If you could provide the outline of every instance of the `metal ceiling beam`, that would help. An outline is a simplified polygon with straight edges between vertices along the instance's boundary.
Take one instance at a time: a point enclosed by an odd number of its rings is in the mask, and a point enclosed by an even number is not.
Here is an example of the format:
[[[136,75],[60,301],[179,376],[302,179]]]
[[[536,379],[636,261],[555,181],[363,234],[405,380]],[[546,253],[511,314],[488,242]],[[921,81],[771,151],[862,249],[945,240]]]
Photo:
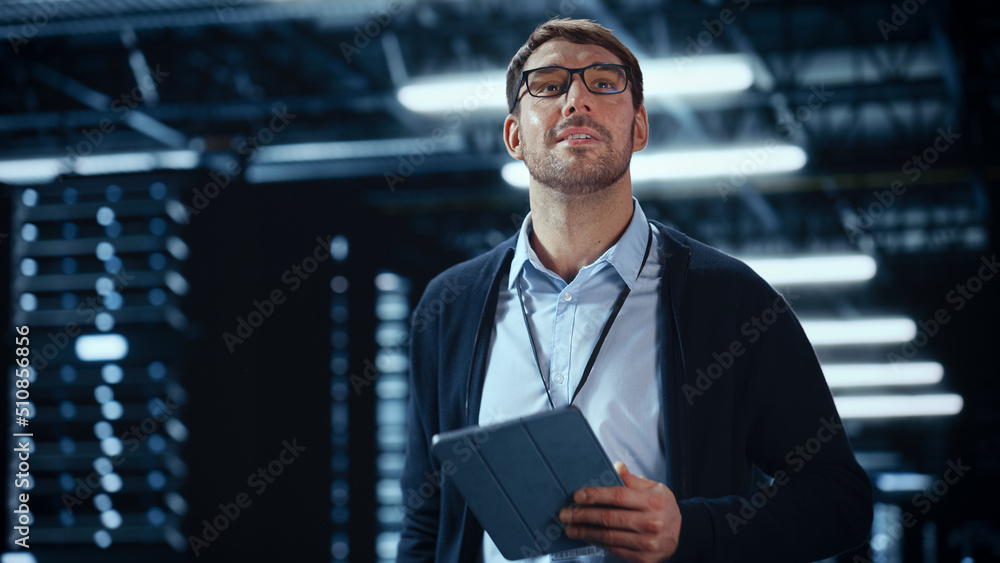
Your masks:
[[[34,38],[105,33],[117,34],[124,28],[142,30],[254,24],[268,24],[288,20],[323,21],[326,27],[340,27],[348,31],[353,26],[372,18],[370,2],[350,1],[304,0],[277,2],[262,0],[159,0],[160,10],[152,10],[149,2],[137,0],[66,0],[61,2],[51,0],[0,7],[0,37],[7,38],[11,36],[29,41]]]
[[[223,121],[245,120],[249,117],[268,115],[276,104],[285,104],[290,112],[305,115],[320,115],[337,111],[346,111],[359,113],[385,112],[390,99],[383,93],[361,93],[338,97],[325,94],[309,96],[294,96],[271,99],[165,104],[152,108],[145,108],[144,112],[153,119],[163,121],[192,120]],[[82,127],[98,124],[101,119],[115,117],[106,104],[91,110],[48,111],[28,114],[14,114],[0,115],[0,131],[19,131],[68,127]]]
[[[29,72],[40,81],[93,109],[107,111],[115,109],[113,104],[118,101],[44,65],[37,63],[30,66]],[[187,148],[188,139],[185,134],[164,124],[138,109],[133,109],[129,105],[122,105],[126,110],[124,118],[115,117],[133,129],[172,148],[178,149]]]

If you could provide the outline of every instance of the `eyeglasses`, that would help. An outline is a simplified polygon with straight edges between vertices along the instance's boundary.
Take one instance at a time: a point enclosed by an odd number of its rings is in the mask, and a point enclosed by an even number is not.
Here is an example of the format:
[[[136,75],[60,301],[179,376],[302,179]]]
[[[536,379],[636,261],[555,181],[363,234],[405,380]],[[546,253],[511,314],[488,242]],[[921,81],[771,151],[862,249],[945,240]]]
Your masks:
[[[523,71],[516,92],[520,91],[521,84],[525,84],[530,95],[541,98],[558,96],[568,91],[574,74],[580,74],[584,85],[590,93],[605,95],[621,93],[627,89],[630,70],[627,66],[608,63],[599,63],[582,68],[572,69],[556,66],[542,67]],[[515,108],[519,99],[514,104]]]

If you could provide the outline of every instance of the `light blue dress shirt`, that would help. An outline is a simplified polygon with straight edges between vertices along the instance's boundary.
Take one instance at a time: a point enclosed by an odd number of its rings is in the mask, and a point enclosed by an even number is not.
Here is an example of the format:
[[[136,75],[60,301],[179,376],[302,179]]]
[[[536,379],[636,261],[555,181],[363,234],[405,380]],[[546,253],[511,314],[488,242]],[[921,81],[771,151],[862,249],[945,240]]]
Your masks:
[[[649,256],[640,276],[640,268],[650,231],[648,222],[638,202],[633,197],[634,211],[629,225],[619,241],[568,283],[543,265],[530,245],[531,213],[523,221],[507,282],[500,287],[478,422],[484,426],[552,409],[541,377],[548,383],[552,401],[557,408],[569,404],[598,338],[623,287],[627,284],[632,290],[609,333],[589,377],[573,404],[581,410],[611,460],[625,462],[631,473],[665,483],[667,463],[662,423],[661,341],[659,315],[662,259],[658,253],[660,234],[654,226]],[[526,330],[517,293],[517,283],[521,285],[541,369],[540,375]],[[482,558],[485,563],[506,561],[488,534],[484,535]],[[537,563],[553,560],[549,556],[522,560]]]

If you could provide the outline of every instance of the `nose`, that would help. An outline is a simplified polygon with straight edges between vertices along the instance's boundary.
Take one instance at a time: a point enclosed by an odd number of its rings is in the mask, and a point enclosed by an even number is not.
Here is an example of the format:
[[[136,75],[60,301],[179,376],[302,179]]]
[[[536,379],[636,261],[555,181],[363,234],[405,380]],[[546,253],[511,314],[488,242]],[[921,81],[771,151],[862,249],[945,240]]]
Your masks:
[[[593,94],[586,88],[582,73],[573,73],[570,77],[570,83],[565,95],[567,96],[561,112],[564,117],[568,117],[577,111],[582,110],[589,114],[592,110]],[[578,82],[573,79],[579,78]]]

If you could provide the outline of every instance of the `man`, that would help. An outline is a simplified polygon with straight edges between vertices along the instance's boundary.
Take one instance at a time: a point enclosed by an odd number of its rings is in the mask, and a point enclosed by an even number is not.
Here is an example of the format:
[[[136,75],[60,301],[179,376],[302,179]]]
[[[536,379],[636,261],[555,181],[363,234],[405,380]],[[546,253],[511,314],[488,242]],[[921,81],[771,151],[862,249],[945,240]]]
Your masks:
[[[812,348],[785,300],[742,263],[658,223],[648,222],[630,190],[630,154],[645,147],[648,139],[647,113],[642,103],[642,75],[634,56],[607,29],[586,20],[551,20],[539,26],[513,59],[507,73],[509,113],[503,126],[507,151],[529,168],[531,211],[517,235],[489,253],[449,269],[430,282],[414,318],[433,319],[412,331],[409,436],[402,485],[406,512],[399,549],[399,561],[503,561],[502,557],[456,490],[448,474],[429,453],[433,434],[527,415],[572,404],[581,410],[616,467],[626,486],[583,488],[560,514],[568,535],[603,548],[606,561],[814,561],[842,552],[864,541],[873,518],[871,484],[856,462]],[[446,290],[455,299],[442,310],[420,312]]]

